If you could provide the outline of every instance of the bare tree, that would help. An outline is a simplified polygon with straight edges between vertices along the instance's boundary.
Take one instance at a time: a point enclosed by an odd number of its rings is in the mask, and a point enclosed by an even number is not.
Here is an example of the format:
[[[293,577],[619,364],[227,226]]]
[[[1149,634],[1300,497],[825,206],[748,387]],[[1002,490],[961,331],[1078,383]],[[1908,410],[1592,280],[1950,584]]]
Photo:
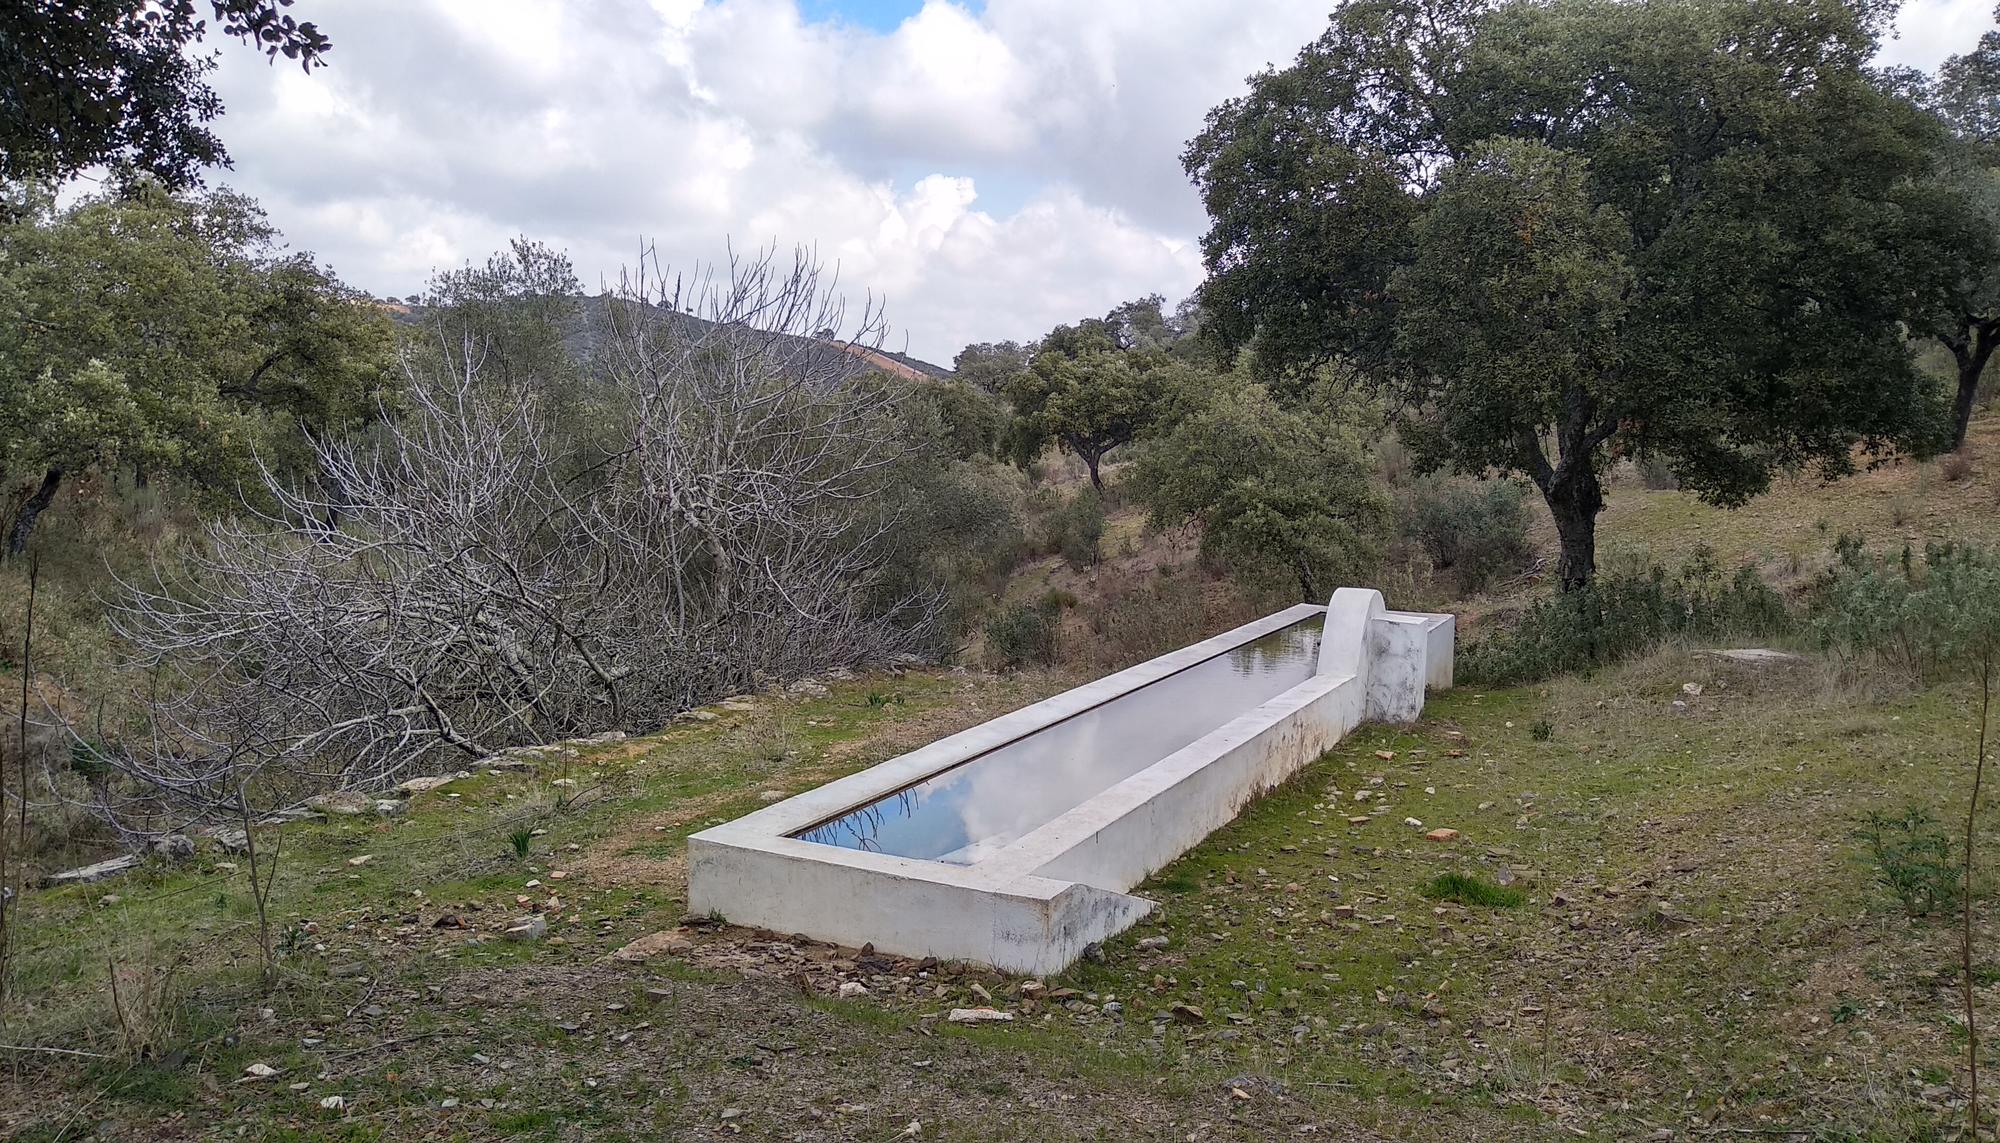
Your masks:
[[[934,591],[883,599],[882,553],[896,520],[876,503],[910,450],[901,383],[868,372],[842,343],[812,335],[844,317],[833,285],[804,253],[787,265],[768,253],[687,279],[670,279],[649,260],[611,304],[599,360],[611,408],[585,435],[559,424],[535,384],[483,376],[483,338],[443,322],[406,362],[407,393],[372,441],[315,440],[316,483],[296,488],[265,472],[269,508],[214,523],[175,569],[126,586],[111,621],[134,652],[149,734],[105,749],[103,760],[155,800],[241,819],[248,833],[265,811],[320,791],[381,788],[408,772],[517,745],[620,727],[647,729],[695,703],[757,683],[882,659],[920,644],[939,607]],[[869,312],[858,336],[879,337],[880,320]]]

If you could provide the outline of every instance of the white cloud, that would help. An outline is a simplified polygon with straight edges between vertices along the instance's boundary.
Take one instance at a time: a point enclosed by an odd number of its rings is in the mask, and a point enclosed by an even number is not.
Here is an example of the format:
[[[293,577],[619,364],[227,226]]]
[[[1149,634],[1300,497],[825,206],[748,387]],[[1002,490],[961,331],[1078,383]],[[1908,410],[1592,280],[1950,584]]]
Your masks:
[[[380,293],[412,293],[434,268],[482,258],[521,232],[569,249],[587,283],[614,277],[645,240],[680,264],[721,256],[725,244],[808,243],[840,265],[845,288],[884,297],[912,352],[945,363],[966,341],[1026,337],[1147,292],[1181,296],[1199,281],[1200,206],[1179,167],[1179,152],[1206,112],[1264,66],[1284,63],[1325,26],[1325,5],[1288,0],[986,0],[932,0],[890,33],[803,19],[793,0],[597,0],[585,5],[519,0],[351,0],[316,16],[336,42],[331,66],[308,77],[234,47],[217,75],[229,113],[219,127],[237,162],[226,180],[259,197],[294,244],[321,253],[350,281]],[[1908,7],[1884,59],[1926,67],[1969,44],[1990,21],[1989,0],[1923,0]]]

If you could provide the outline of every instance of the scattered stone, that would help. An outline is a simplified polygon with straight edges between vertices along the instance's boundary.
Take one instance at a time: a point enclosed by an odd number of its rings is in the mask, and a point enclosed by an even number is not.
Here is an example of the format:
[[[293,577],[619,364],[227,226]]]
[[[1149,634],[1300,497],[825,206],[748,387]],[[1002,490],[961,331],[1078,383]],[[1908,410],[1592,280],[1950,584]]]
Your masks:
[[[1372,817],[1363,815],[1350,816],[1346,819],[1348,824],[1357,826],[1361,825],[1365,825],[1372,821]]]
[[[98,904],[101,907],[109,907],[117,904],[123,899],[117,894],[105,894],[99,899]]]
[[[960,1024],[967,1024],[993,1022],[1012,1022],[1015,1017],[1011,1011],[1004,1011],[988,1007],[956,1008],[950,1010],[947,1018],[949,1023]]]
[[[775,790],[765,790],[759,792],[758,797],[760,801],[767,803],[779,801],[783,799],[787,796],[783,791]]]
[[[178,861],[190,858],[195,854],[195,845],[192,839],[182,834],[175,833],[153,838],[148,843],[147,848],[150,855],[170,861]]]
[[[720,717],[714,711],[700,710],[690,710],[675,716],[675,721],[685,721],[703,723],[714,721]]]
[[[346,979],[360,977],[366,975],[367,971],[366,965],[358,962],[346,962],[333,965],[329,968],[329,975],[336,978]]]
[[[1396,756],[1395,752],[1390,750],[1378,750],[1374,752],[1374,756],[1380,760],[1389,761],[1393,760]]]
[[[374,860],[375,854],[362,854],[347,859],[346,864],[351,867],[359,867],[367,864]]]
[[[546,936],[548,927],[547,922],[541,915],[532,915],[515,921],[502,930],[501,936],[508,940],[521,942],[536,941]]]
[[[373,804],[373,808],[376,815],[382,817],[397,817],[402,815],[406,809],[405,802],[393,799],[378,799]]]
[[[1428,840],[1440,842],[1456,840],[1460,835],[1458,830],[1446,827],[1431,830],[1425,835]]]
[[[1022,983],[1019,990],[1019,994],[1023,1000],[1034,1000],[1043,996],[1047,991],[1047,987],[1042,981],[1030,980]]]
[[[727,699],[716,704],[720,710],[732,712],[751,712],[757,709],[753,703],[737,699]]]
[[[969,987],[969,991],[978,999],[988,1005],[992,1004],[993,998],[990,991],[977,982],[972,982]]]
[[[353,791],[341,791],[316,795],[305,800],[303,804],[306,808],[332,816],[359,816],[372,813],[374,808],[374,799],[364,794]]]
[[[414,777],[406,780],[395,787],[393,792],[400,796],[407,797],[436,790],[467,775],[462,772],[458,774]]]
[[[662,931],[640,937],[611,953],[613,959],[628,962],[640,962],[659,955],[683,956],[692,950],[692,942],[680,934],[669,931]]]
[[[1703,694],[1704,688],[1701,683],[1689,681],[1682,684],[1681,692],[1691,697],[1697,697]]]
[[[1173,1020],[1179,1023],[1191,1025],[1205,1023],[1206,1019],[1205,1013],[1200,1007],[1180,1002],[1176,1002],[1169,1009],[1169,1014]]]
[[[847,981],[840,984],[838,993],[841,998],[855,998],[864,997],[870,994],[868,988],[859,981]]]
[[[245,1068],[245,1079],[259,1080],[272,1078],[280,1074],[278,1069],[262,1062],[253,1062]]]
[[[319,1106],[323,1109],[333,1111],[344,1111],[347,1105],[343,1096],[337,1095],[329,1095],[319,1100]]]
[[[140,855],[126,854],[90,865],[48,875],[42,884],[49,886],[91,883],[121,874],[139,866],[142,862]]]
[[[1404,824],[1415,829],[1420,829],[1424,828],[1424,823],[1413,817],[1406,817]]]
[[[1142,951],[1157,951],[1166,949],[1170,944],[1170,939],[1166,934],[1141,938],[1137,943],[1137,948]]]

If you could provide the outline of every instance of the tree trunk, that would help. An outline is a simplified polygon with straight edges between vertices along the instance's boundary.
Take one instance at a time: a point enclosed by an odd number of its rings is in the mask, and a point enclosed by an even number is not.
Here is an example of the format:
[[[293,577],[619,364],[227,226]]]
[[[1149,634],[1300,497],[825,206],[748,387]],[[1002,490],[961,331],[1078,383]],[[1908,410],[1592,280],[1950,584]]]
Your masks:
[[[1957,389],[1954,402],[1951,447],[1955,451],[1964,445],[1983,370],[2000,339],[2000,324],[1977,323],[1970,329],[1968,338],[1950,345],[1957,365]]]
[[[1572,472],[1560,472],[1544,491],[1545,499],[1551,511],[1560,541],[1559,582],[1564,592],[1586,586],[1595,575],[1594,535],[1596,518],[1603,506],[1602,490],[1596,473],[1586,459]]]
[[[1294,558],[1295,562],[1295,569],[1302,595],[1302,602],[1310,604],[1322,602],[1324,598],[1319,591],[1310,561],[1303,554],[1296,554]]]
[[[1093,488],[1101,492],[1103,487],[1099,469],[1102,452],[1098,451],[1084,451],[1079,454],[1086,464]]]
[[[9,534],[6,552],[11,556],[19,556],[25,552],[38,517],[51,504],[63,477],[63,469],[51,466],[46,472],[38,488],[21,506],[17,512]]]

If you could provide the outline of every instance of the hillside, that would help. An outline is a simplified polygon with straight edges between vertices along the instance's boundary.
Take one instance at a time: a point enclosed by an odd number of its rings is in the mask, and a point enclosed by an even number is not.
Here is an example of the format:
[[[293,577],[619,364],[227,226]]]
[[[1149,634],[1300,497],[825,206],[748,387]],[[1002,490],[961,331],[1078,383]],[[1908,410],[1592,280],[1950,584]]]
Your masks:
[[[836,338],[812,339],[783,334],[768,335],[781,353],[802,355],[832,349],[843,352],[855,361],[855,373],[873,368],[910,380],[951,377],[951,370],[891,349],[887,338],[882,346],[866,340],[859,343],[843,341]],[[591,361],[605,343],[610,329],[612,296],[608,294],[582,295],[572,299],[576,306],[576,318],[565,332],[564,347],[576,361]],[[421,327],[433,320],[434,310],[416,302],[386,302],[377,304],[398,324],[407,327]],[[693,340],[714,329],[715,323],[699,316],[652,306],[656,316],[684,328],[686,336]]]
[[[0,1102],[12,1138],[68,1138],[85,1091],[97,1137],[134,1139],[451,1137],[549,1140],[737,1136],[774,1139],[1261,1138],[1308,1133],[1355,1139],[1710,1138],[1736,1134],[1872,1140],[1940,1139],[1957,1112],[1950,926],[1895,909],[1857,863],[1853,826],[1868,811],[1963,813],[1955,775],[1971,741],[1966,693],[1843,681],[1811,663],[1754,669],[1674,648],[1598,676],[1515,690],[1438,695],[1416,728],[1364,730],[1140,889],[1167,907],[1091,961],[1038,988],[990,973],[708,925],[683,913],[685,835],[1058,690],[1095,670],[908,672],[815,682],[729,702],[654,735],[535,751],[412,797],[395,816],[341,816],[288,829],[277,894],[287,959],[277,994],[257,999],[243,858],[208,847],[189,863],[33,896],[16,956],[20,977],[46,998],[11,1036],[84,1054],[20,1056]],[[1970,472],[1950,480],[1934,465],[1896,465],[1829,489],[1794,481],[1735,515],[1620,481],[1605,526],[1606,548],[1669,557],[1705,541],[1722,557],[1801,577],[1843,528],[1880,543],[1990,534],[1988,463],[2000,436],[1990,418],[1978,425]],[[1044,560],[1019,572],[1019,591],[1094,590],[1186,561],[1184,538],[1147,537],[1127,509],[1114,513],[1107,562],[1089,577]],[[1492,908],[1423,895],[1441,873],[1465,873],[1520,890],[1520,907]],[[963,1030],[940,1021],[944,1008],[990,997],[1019,1017],[1011,1026]],[[529,906],[551,922],[545,940],[508,942],[498,932]],[[1360,787],[1396,805],[1352,825],[1343,806]],[[1400,824],[1404,814],[1463,832],[1441,845]],[[1981,941],[2000,936],[1982,878]]]

